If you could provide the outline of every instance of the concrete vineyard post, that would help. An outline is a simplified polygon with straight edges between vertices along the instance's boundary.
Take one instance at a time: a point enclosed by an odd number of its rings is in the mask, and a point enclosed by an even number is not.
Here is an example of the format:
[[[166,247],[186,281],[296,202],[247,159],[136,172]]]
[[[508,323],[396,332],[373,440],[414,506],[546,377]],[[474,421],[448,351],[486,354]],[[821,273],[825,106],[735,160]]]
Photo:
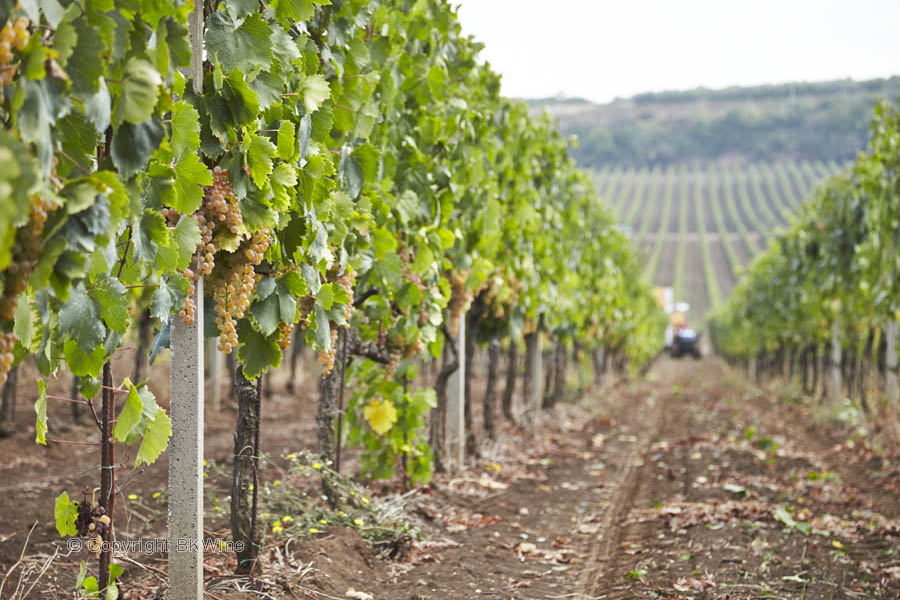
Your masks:
[[[186,326],[177,314],[170,319],[171,335],[170,415],[172,422],[172,436],[169,447],[168,560],[168,599],[173,600],[201,600],[203,596],[203,549],[200,543],[203,538],[203,502],[204,382],[203,279],[199,278],[196,284],[194,301],[197,308],[194,323]],[[203,27],[203,2],[198,2],[189,17],[190,39],[192,49],[191,68],[194,90],[198,94],[202,93]]]
[[[892,410],[897,410],[898,399],[900,399],[900,387],[898,387],[898,355],[897,351],[898,331],[900,324],[895,319],[888,323],[886,335],[886,369],[887,373],[886,382],[887,392],[889,400],[889,405]]]
[[[539,330],[534,333],[535,338],[534,343],[535,349],[531,357],[531,364],[527,366],[531,370],[534,383],[531,389],[531,398],[529,399],[531,407],[531,417],[532,423],[537,423],[540,414],[542,409],[543,399],[543,370],[542,359],[541,336]]]
[[[458,322],[458,330],[454,340],[452,340],[456,347],[459,365],[448,381],[448,402],[446,416],[447,420],[446,427],[447,435],[446,440],[449,460],[448,464],[450,472],[458,472],[463,468],[465,456],[465,424],[464,413],[466,400],[464,383],[466,375],[465,370],[465,315],[460,315]]]
[[[842,399],[841,380],[841,359],[840,328],[837,319],[833,322],[832,331],[831,370],[829,397],[836,408]]]

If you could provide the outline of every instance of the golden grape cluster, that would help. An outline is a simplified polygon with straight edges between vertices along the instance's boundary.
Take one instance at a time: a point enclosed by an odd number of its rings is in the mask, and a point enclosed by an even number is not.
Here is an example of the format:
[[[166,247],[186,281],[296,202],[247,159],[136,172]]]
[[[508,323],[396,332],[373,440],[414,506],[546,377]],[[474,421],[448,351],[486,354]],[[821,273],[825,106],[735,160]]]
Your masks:
[[[15,57],[12,52],[13,48],[19,51],[23,50],[29,42],[30,36],[28,29],[30,23],[26,17],[21,16],[14,21],[7,21],[0,31],[0,103],[4,98],[3,87],[10,85],[19,65],[14,64]]]
[[[293,323],[289,324],[280,321],[279,326],[279,335],[280,335],[278,344],[282,351],[286,351],[290,346],[294,327]]]
[[[215,302],[216,322],[220,333],[219,350],[228,354],[237,346],[236,322],[244,316],[249,306],[256,285],[262,276],[256,273],[254,267],[261,263],[265,252],[272,240],[271,230],[264,228],[253,234],[245,245],[243,253],[236,253],[235,259],[243,255],[249,261],[241,263],[233,260],[223,277],[217,280],[213,292],[213,298]]]
[[[4,272],[4,279],[0,296],[0,320],[13,321],[19,296],[27,287],[27,282],[39,259],[42,240],[41,236],[50,211],[55,209],[53,202],[34,195],[29,210],[29,218],[27,224],[16,231],[15,241],[11,250],[11,263]],[[18,337],[10,332],[2,332],[0,336],[0,384],[5,383],[14,359],[12,352]]]
[[[35,195],[29,208],[29,219],[26,225],[17,230],[14,244],[11,249],[12,261],[5,271],[5,281],[0,298],[0,319],[10,320],[14,318],[18,297],[27,286],[27,281],[39,259],[42,241],[41,236],[45,224],[48,218],[48,212],[55,209],[56,205]]]
[[[242,217],[237,199],[233,192],[228,171],[217,166],[213,170],[213,184],[205,188],[204,201],[200,210],[208,221],[212,222],[211,228],[221,225],[227,228],[233,235],[239,235],[243,224]]]
[[[356,273],[351,266],[347,265],[342,275],[337,280],[339,287],[347,293],[349,297],[348,302],[343,306],[345,321],[344,327],[349,328],[353,309],[354,289],[356,278]]]
[[[329,374],[333,370],[335,361],[336,353],[338,328],[334,323],[330,323],[330,344],[327,350],[320,351],[318,358],[319,363],[323,366],[322,376]]]
[[[388,362],[385,368],[385,379],[391,379],[396,372],[402,358],[402,353],[399,349],[394,349],[389,352],[388,358]]]
[[[0,334],[0,385],[5,384],[14,359],[13,354],[13,349],[18,338],[13,332],[4,332]]]
[[[450,320],[449,329],[451,334],[455,335],[458,330],[460,317],[468,308],[474,297],[474,292],[465,285],[468,278],[469,271],[456,271],[450,277],[450,281],[452,289],[452,295],[449,303],[450,315]]]
[[[233,192],[228,171],[217,166],[213,170],[213,184],[205,187],[203,201],[200,207],[193,215],[197,222],[201,233],[201,241],[192,257],[190,267],[181,273],[191,281],[182,310],[178,313],[185,324],[194,323],[196,308],[193,298],[196,290],[195,285],[199,278],[211,275],[215,266],[215,254],[217,250],[214,239],[217,228],[224,227],[233,235],[240,235],[243,223],[237,198]],[[163,215],[167,217],[175,213],[169,209],[163,209]]]

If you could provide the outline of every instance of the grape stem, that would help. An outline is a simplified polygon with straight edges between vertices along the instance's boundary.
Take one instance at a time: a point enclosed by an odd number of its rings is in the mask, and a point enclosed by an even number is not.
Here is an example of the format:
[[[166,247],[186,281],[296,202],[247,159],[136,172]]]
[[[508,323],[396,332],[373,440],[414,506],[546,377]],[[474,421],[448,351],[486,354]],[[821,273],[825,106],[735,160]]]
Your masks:
[[[47,394],[46,396],[48,399],[52,399],[64,401],[72,403],[84,404],[88,404],[87,400],[82,400],[78,399],[62,397]]]
[[[117,275],[117,279],[121,279],[121,275],[127,260],[127,256],[130,246],[132,239],[132,227],[130,224],[128,227],[128,235],[122,257],[120,261],[119,267]]]
[[[92,173],[83,167],[74,159],[64,151],[58,148],[55,152],[61,155],[87,176],[89,177],[93,175]]]
[[[54,438],[47,437],[46,441],[55,443],[71,445],[96,446],[100,446],[102,442],[84,442],[63,440]]]

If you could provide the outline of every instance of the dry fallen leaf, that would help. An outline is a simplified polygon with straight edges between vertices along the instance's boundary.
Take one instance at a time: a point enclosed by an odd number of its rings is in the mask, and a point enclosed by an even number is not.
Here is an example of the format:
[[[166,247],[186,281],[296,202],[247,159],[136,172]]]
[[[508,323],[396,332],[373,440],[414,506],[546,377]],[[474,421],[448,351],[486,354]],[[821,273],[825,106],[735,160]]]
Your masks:
[[[373,595],[369,594],[365,592],[355,590],[354,588],[349,588],[346,593],[346,597],[355,600],[375,600]]]
[[[504,490],[508,488],[507,484],[493,480],[483,475],[478,481],[479,485],[482,487],[493,490]]]
[[[586,523],[582,523],[578,525],[578,526],[576,531],[581,534],[586,534],[590,535],[598,533],[600,529],[601,525],[600,523],[591,523],[593,524]]]

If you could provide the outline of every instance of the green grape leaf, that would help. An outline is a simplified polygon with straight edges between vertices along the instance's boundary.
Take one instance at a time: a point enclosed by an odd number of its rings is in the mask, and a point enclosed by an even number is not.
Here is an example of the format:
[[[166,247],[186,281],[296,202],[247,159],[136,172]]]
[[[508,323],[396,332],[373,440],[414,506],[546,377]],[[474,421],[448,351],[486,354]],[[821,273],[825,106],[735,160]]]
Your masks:
[[[98,88],[96,92],[86,97],[84,101],[84,105],[85,115],[88,121],[93,124],[96,132],[102,135],[109,126],[111,121],[111,98],[104,78],[100,77],[98,81]]]
[[[25,142],[34,143],[37,149],[39,161],[45,173],[49,173],[53,157],[51,127],[60,111],[54,105],[54,99],[48,91],[48,79],[37,82],[27,79],[20,82],[24,101],[16,116],[16,125],[20,138]]]
[[[167,322],[174,306],[180,308],[183,304],[188,292],[190,283],[185,277],[179,274],[170,274],[161,278],[159,285],[151,298],[150,310],[151,316],[158,319],[162,322]]]
[[[40,20],[40,13],[43,14],[47,21],[53,29],[57,28],[64,15],[65,9],[55,0],[25,0],[20,3],[22,8],[26,13],[31,21],[35,22]],[[16,4],[10,1],[11,8]],[[3,17],[4,22],[9,15]]]
[[[296,42],[283,28],[276,23],[271,23],[273,48],[273,53],[278,62],[281,63],[282,70],[287,70],[288,66],[294,61],[300,58],[301,54]],[[283,78],[280,79],[283,83]]]
[[[261,188],[264,188],[268,175],[273,171],[273,159],[276,154],[276,146],[266,137],[253,135],[251,139],[247,153],[247,160],[249,165],[251,178],[256,185]]]
[[[283,323],[290,324],[294,322],[296,318],[297,308],[297,300],[286,287],[282,280],[277,283],[280,319]]]
[[[99,587],[95,576],[89,576],[83,580],[82,585],[82,589],[84,590],[85,594],[92,598],[98,597],[99,591]]]
[[[110,329],[123,333],[125,332],[129,321],[129,300],[126,288],[119,280],[106,273],[104,273],[94,279],[90,292],[91,296],[96,300],[99,307],[100,316]]]
[[[103,345],[99,345],[93,349],[88,353],[83,352],[74,340],[70,339],[65,342],[63,349],[63,355],[70,370],[75,375],[81,377],[97,377],[106,359],[106,353]]]
[[[171,207],[183,214],[190,214],[196,211],[202,203],[204,191],[202,187],[212,185],[212,174],[195,153],[187,152],[182,155],[175,167],[175,198]]]
[[[316,325],[315,336],[315,342],[319,349],[326,351],[330,349],[331,338],[329,320],[327,312],[324,308],[317,303],[314,308]]]
[[[400,217],[401,222],[404,226],[410,221],[414,219],[418,216],[419,208],[419,201],[417,196],[412,190],[405,190],[397,199],[394,207]]]
[[[74,21],[74,37],[77,41],[67,62],[67,73],[70,77],[72,82],[72,92],[81,96],[93,95],[99,91],[99,81],[105,62],[103,58],[104,44],[98,43],[99,33],[97,29],[89,24],[85,18],[80,18]]]
[[[34,340],[36,313],[35,307],[27,295],[27,291],[23,291],[19,296],[14,317],[14,322],[13,331],[19,339],[19,341],[25,348],[30,348]]]
[[[161,144],[165,133],[163,125],[158,119],[154,119],[135,124],[125,122],[114,132],[111,151],[113,162],[124,179],[128,179],[143,169],[152,155]]]
[[[200,229],[196,220],[193,217],[183,216],[174,229],[171,234],[174,246],[178,253],[178,269],[181,270],[189,266],[191,257],[196,251],[202,240]]]
[[[358,38],[354,38],[349,43],[349,51],[348,56],[358,72],[367,67],[370,61],[370,56],[368,47],[364,41]]]
[[[345,152],[340,162],[339,169],[343,189],[354,199],[358,198],[363,186],[363,171],[360,165],[350,154]]]
[[[264,300],[270,296],[276,289],[276,280],[272,277],[265,277],[260,280],[256,287],[256,295],[258,300]]]
[[[200,130],[199,115],[196,109],[185,101],[178,101],[173,108],[172,123],[172,136],[171,141],[173,153],[178,156],[185,152],[194,152],[199,148],[200,140],[199,134]]]
[[[290,23],[294,21],[305,21],[311,19],[315,13],[315,5],[329,5],[331,0],[277,0],[275,7],[277,17],[283,22]]]
[[[317,295],[321,285],[318,272],[310,265],[304,262],[301,266],[301,272],[307,288],[307,294]]]
[[[86,398],[94,398],[99,392],[101,388],[101,382],[97,377],[79,377],[78,390],[81,395]]]
[[[119,219],[130,217],[130,199],[125,187],[113,171],[98,171],[92,175],[92,179],[105,186],[100,188],[106,195],[110,204],[110,212],[114,223],[118,223]]]
[[[258,93],[249,87],[241,70],[235,67],[224,79],[224,85],[222,95],[236,123],[254,123],[260,110],[260,102]],[[232,124],[221,122],[221,115],[212,112],[211,117],[217,119],[215,129],[226,133],[232,129]]]
[[[330,310],[334,302],[335,291],[334,293],[335,285],[332,283],[327,283],[322,285],[316,297],[316,305],[321,307],[326,311]]]
[[[250,89],[256,92],[261,109],[265,109],[274,104],[281,101],[285,83],[283,78],[280,74],[276,74],[266,71],[261,71],[249,85]]]
[[[144,437],[137,454],[134,467],[136,467],[143,463],[148,464],[155,462],[168,445],[172,432],[172,424],[169,415],[161,408],[157,407],[156,413],[153,418],[148,418],[145,414],[145,420],[146,426],[144,432]]]
[[[290,121],[284,120],[279,129],[277,139],[277,146],[278,156],[285,161],[291,161],[294,156],[296,149],[296,141],[294,124]]]
[[[312,131],[312,120],[311,116],[307,114],[300,121],[298,129],[299,155],[300,158],[306,158],[308,153],[310,139]]]
[[[413,270],[420,275],[424,275],[430,268],[434,261],[434,254],[428,246],[421,244],[417,250],[416,257],[413,263]]]
[[[242,344],[238,350],[238,358],[243,366],[244,374],[247,378],[253,380],[270,368],[277,368],[280,363],[282,354],[277,342],[253,329],[245,319],[238,323],[237,332]]]
[[[117,417],[115,425],[112,432],[115,439],[120,442],[125,442],[133,432],[141,421],[143,409],[143,403],[136,387],[127,378],[123,384],[130,389],[124,405]]]
[[[100,320],[98,308],[93,299],[86,292],[82,282],[71,288],[69,298],[59,311],[59,329],[61,337],[69,337],[77,342],[78,346],[85,352],[90,352],[105,340],[105,328]]]
[[[392,253],[397,249],[398,243],[393,233],[383,227],[373,230],[373,242],[375,259],[380,260],[390,253]]]
[[[116,106],[115,121],[118,126],[122,121],[136,124],[143,123],[151,118],[159,96],[159,88],[162,83],[161,75],[152,64],[140,58],[131,57],[126,64],[121,93]]]
[[[315,74],[306,78],[302,83],[299,92],[304,104],[304,107],[307,113],[312,113],[318,110],[322,103],[331,96],[331,91],[328,83],[321,74]]]
[[[403,273],[402,264],[398,255],[391,251],[375,262],[375,271],[385,282],[388,287],[393,288],[398,288],[402,283],[402,279]]]
[[[234,20],[238,21],[260,9],[258,0],[225,0],[225,5],[228,12]]]
[[[280,321],[279,306],[279,301],[277,295],[272,294],[262,300],[254,302],[250,308],[250,312],[256,320],[263,335],[267,337],[277,330]]]
[[[36,442],[43,445],[47,446],[46,438],[46,434],[48,430],[47,421],[47,385],[44,379],[38,377],[38,385],[39,397],[35,402],[34,408],[36,415]]]
[[[69,215],[76,214],[87,209],[93,205],[97,199],[98,191],[96,185],[88,179],[74,179],[67,182],[64,187],[60,190],[59,195],[66,199],[66,208]]]
[[[374,103],[367,103],[357,110],[354,124],[352,132],[352,136],[362,139],[368,139],[372,131],[378,117],[378,110]]]
[[[77,511],[77,505],[71,501],[67,493],[64,490],[55,500],[54,514],[57,531],[61,537],[68,536],[74,536],[78,533],[76,525]]]
[[[248,16],[239,27],[235,27],[234,21],[223,11],[214,11],[206,20],[207,29],[204,41],[206,50],[209,56],[216,56],[224,71],[229,72],[238,67],[243,73],[251,73],[268,67],[272,60],[272,30],[259,14]]]
[[[309,289],[306,280],[296,271],[290,271],[285,273],[280,280],[291,294],[297,297],[302,297],[307,295]]]

